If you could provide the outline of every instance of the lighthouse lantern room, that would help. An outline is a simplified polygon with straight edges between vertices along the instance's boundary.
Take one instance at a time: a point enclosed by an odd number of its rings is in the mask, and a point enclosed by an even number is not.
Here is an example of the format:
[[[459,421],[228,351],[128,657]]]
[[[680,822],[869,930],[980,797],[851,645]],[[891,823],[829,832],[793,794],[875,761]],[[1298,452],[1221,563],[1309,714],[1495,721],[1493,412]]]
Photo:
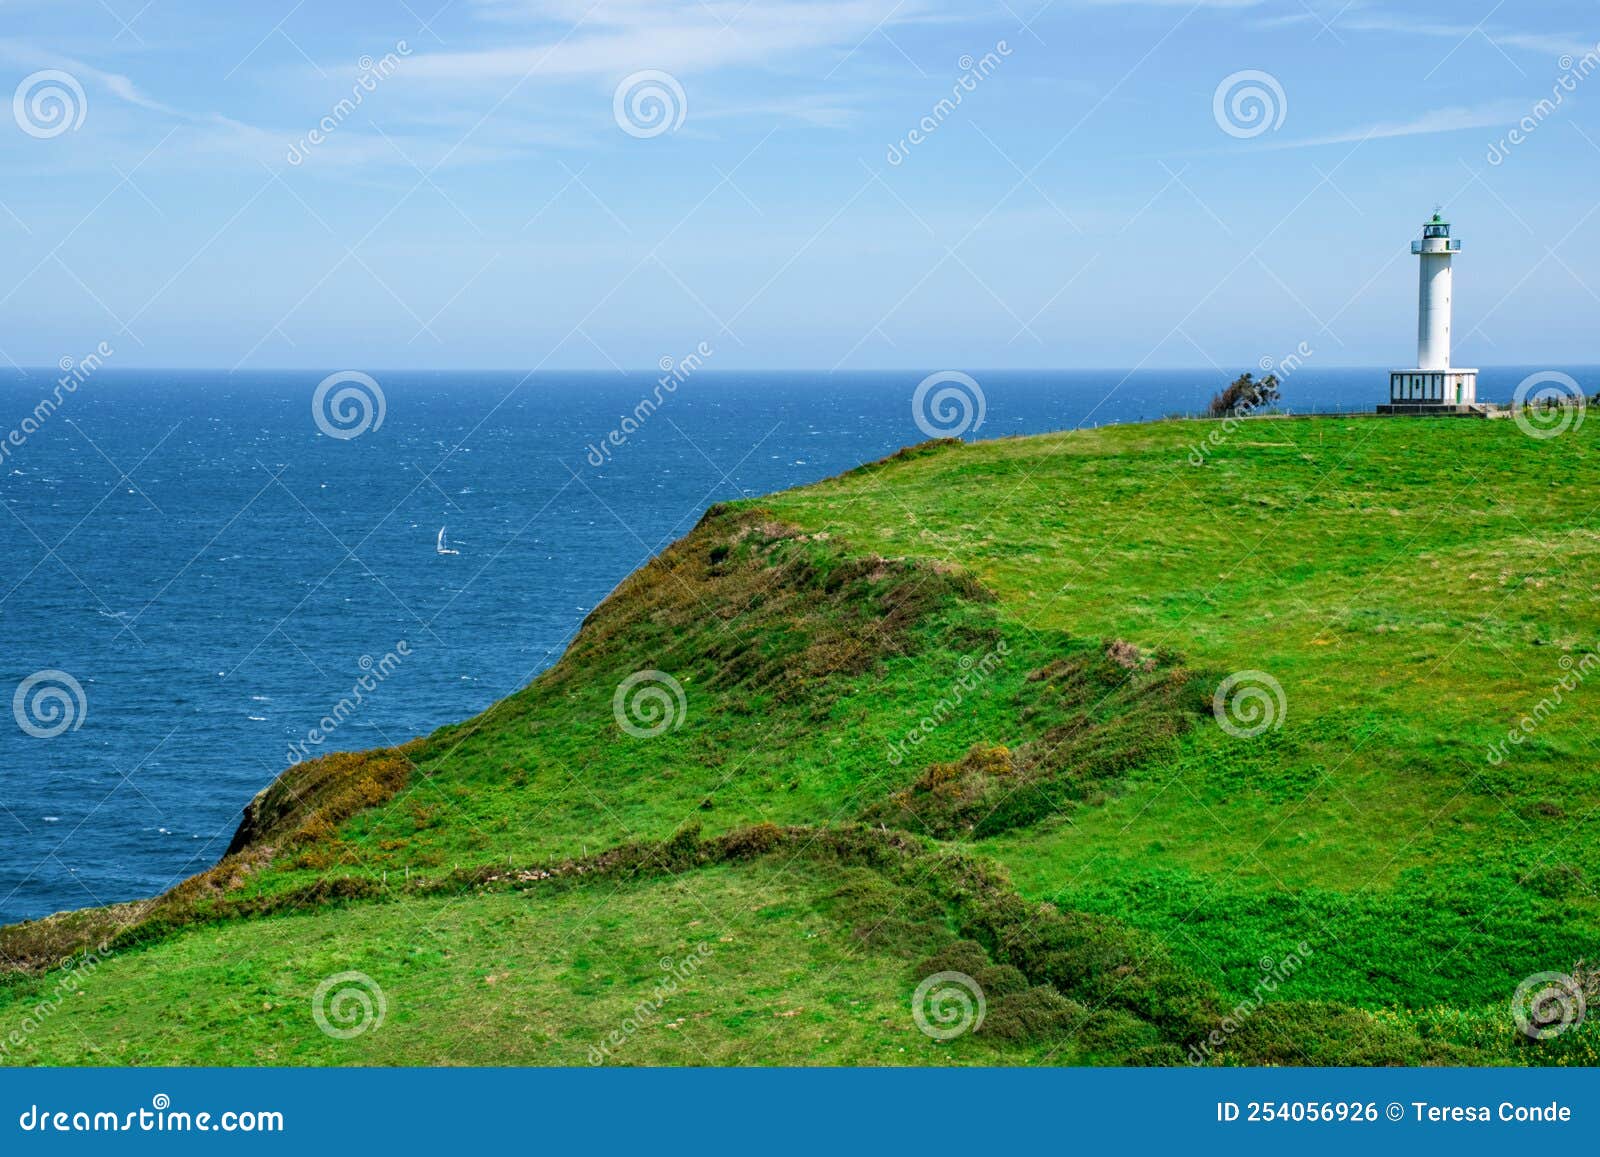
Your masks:
[[[1416,367],[1391,371],[1389,405],[1379,407],[1380,412],[1395,413],[1435,412],[1475,412],[1477,370],[1451,366],[1452,256],[1460,251],[1461,241],[1450,236],[1451,226],[1437,211],[1423,227],[1421,237],[1412,241],[1411,252],[1420,258],[1417,359]]]

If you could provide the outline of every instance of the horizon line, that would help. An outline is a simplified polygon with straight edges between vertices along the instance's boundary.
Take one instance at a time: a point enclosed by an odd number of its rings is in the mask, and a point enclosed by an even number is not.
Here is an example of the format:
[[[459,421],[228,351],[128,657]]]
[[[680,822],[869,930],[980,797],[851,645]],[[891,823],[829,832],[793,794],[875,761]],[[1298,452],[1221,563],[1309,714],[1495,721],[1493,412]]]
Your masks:
[[[624,377],[662,375],[674,372],[656,365],[631,368],[587,367],[525,369],[518,367],[424,367],[374,366],[361,371],[370,374],[522,374],[528,377],[562,374],[589,374]],[[1122,365],[1040,366],[1006,367],[969,365],[964,372],[976,374],[1063,373],[1118,373],[1126,375],[1167,372],[1193,372],[1225,376],[1230,373],[1273,374],[1278,367],[1263,367],[1258,364],[1237,371],[1209,366],[1187,365],[1132,367]],[[687,376],[699,377],[749,373],[802,374],[824,377],[864,374],[926,374],[937,371],[927,365],[834,370],[815,367],[701,366]],[[137,365],[100,365],[93,374],[142,372],[159,373],[213,374],[228,377],[255,374],[308,374],[344,372],[330,367],[278,366],[244,369],[204,366]],[[1600,368],[1600,361],[1554,361],[1548,362],[1517,361],[1481,364],[1469,368],[1478,370],[1523,369],[1534,366],[1577,368]],[[1328,364],[1314,367],[1322,371],[1374,371],[1384,373],[1408,367],[1377,362]],[[72,368],[58,365],[16,366],[13,377],[49,376],[70,373]],[[1303,362],[1292,371],[1296,373],[1311,368]]]

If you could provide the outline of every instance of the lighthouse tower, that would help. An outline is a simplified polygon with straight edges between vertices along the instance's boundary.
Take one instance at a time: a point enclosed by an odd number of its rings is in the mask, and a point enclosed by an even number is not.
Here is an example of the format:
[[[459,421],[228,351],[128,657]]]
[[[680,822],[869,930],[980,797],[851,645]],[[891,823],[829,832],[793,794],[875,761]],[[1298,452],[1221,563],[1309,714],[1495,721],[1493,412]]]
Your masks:
[[[1411,242],[1411,252],[1419,257],[1418,349],[1416,368],[1391,371],[1389,406],[1379,406],[1380,412],[1442,412],[1451,413],[1474,412],[1476,405],[1476,369],[1454,368],[1451,363],[1452,258],[1460,249],[1461,241],[1450,237],[1450,225],[1437,211],[1423,227],[1421,238]]]

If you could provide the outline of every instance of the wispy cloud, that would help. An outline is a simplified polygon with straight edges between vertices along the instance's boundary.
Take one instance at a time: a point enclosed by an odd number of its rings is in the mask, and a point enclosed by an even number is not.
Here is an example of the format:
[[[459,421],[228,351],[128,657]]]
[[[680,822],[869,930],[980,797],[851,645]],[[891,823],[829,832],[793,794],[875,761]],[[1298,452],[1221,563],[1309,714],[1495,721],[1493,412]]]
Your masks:
[[[195,121],[206,118],[185,113],[150,97],[137,87],[127,76],[98,69],[81,60],[48,50],[28,42],[9,38],[0,38],[0,61],[26,68],[48,68],[66,71],[81,82],[86,81],[128,104],[151,111]]]
[[[641,68],[658,68],[687,74],[729,66],[793,66],[797,54],[828,49],[850,50],[879,28],[915,19],[928,11],[914,0],[826,0],[812,4],[793,0],[751,0],[749,4],[684,2],[643,4],[632,0],[617,0],[587,8],[577,0],[548,0],[542,3],[505,1],[479,4],[479,13],[501,22],[519,18],[566,24],[564,32],[524,43],[453,52],[419,53],[408,62],[407,77],[463,84],[499,84],[524,77],[559,78],[613,78]]]
[[[1527,112],[1526,104],[1511,101],[1501,101],[1483,105],[1451,107],[1428,111],[1408,120],[1383,121],[1314,137],[1267,143],[1258,142],[1259,147],[1273,150],[1306,148],[1403,137],[1437,134],[1503,126],[1515,122]]]
[[[1468,24],[1410,19],[1383,13],[1367,7],[1348,6],[1323,16],[1311,10],[1278,14],[1255,22],[1263,28],[1308,23],[1325,24],[1337,32],[1374,33],[1389,35],[1406,35],[1459,43],[1477,36],[1502,49],[1517,49],[1553,58],[1565,55],[1578,55],[1597,50],[1597,37],[1570,33],[1504,29],[1487,23]]]

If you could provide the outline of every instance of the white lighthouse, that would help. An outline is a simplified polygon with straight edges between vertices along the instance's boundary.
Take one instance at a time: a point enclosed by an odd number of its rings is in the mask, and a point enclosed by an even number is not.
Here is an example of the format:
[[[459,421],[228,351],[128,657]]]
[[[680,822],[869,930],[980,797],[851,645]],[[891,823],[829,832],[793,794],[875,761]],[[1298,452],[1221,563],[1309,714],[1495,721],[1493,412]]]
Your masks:
[[[1421,238],[1411,242],[1411,252],[1419,257],[1419,283],[1417,367],[1391,371],[1389,405],[1379,407],[1381,412],[1471,412],[1476,405],[1476,369],[1452,367],[1451,360],[1452,255],[1460,251],[1461,241],[1450,237],[1450,226],[1437,211],[1423,227]]]

